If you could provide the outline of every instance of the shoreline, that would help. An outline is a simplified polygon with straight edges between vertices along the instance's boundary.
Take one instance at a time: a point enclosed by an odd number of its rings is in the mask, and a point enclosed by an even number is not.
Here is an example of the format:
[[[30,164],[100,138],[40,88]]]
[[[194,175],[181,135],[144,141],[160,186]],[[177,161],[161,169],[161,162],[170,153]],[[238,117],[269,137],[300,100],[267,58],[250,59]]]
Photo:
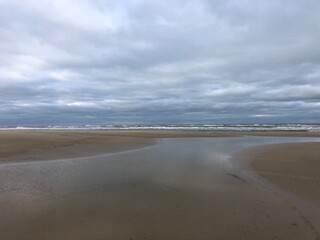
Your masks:
[[[125,151],[139,148],[155,144],[157,138],[192,138],[215,137],[230,137],[253,136],[288,137],[320,137],[320,132],[299,132],[293,131],[251,132],[215,131],[166,131],[162,130],[144,131],[100,131],[78,131],[44,130],[8,130],[4,131],[0,131],[0,163],[35,161],[73,158],[80,157],[85,157]]]

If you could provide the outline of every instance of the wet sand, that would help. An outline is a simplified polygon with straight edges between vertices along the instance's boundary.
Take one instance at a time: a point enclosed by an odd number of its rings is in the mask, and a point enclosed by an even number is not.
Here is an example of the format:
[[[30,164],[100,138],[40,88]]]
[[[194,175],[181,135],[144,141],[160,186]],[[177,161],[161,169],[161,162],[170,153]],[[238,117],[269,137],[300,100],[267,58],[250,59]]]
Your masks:
[[[291,143],[289,144],[282,144],[266,146],[257,150],[254,155],[253,160],[251,163],[252,168],[262,176],[276,185],[293,193],[309,200],[316,204],[320,209],[320,143]]]
[[[232,132],[221,132],[199,131],[43,131],[39,130],[35,131],[25,131],[15,130],[13,131],[0,131],[0,162],[11,162],[62,159],[78,157],[90,156],[108,153],[119,152],[151,145],[155,143],[157,138],[181,138],[204,137],[219,137],[252,136],[272,136],[295,137],[315,137],[320,136],[320,133],[310,132]]]
[[[293,197],[297,199],[296,204],[299,207],[301,200],[309,203],[309,205],[314,207],[306,213],[307,217],[312,218],[316,229],[320,232],[320,143],[290,143],[264,146],[251,150],[251,161],[250,166],[262,177],[281,189],[292,194]]]
[[[0,164],[0,229],[2,238],[10,240],[41,240],[134,239],[174,240],[191,239],[266,239],[319,239],[320,235],[314,224],[314,219],[309,219],[300,208],[292,203],[290,198],[280,194],[277,188],[269,188],[253,176],[251,171],[240,168],[230,160],[238,151],[252,146],[293,141],[308,141],[297,138],[257,137],[237,137],[241,135],[235,132],[236,138],[231,136],[218,138],[190,138],[190,136],[203,136],[209,133],[182,133],[180,139],[170,138],[174,133],[161,133],[164,138],[154,142],[155,132],[138,132],[100,133],[56,132],[49,142],[44,143],[42,157],[49,153],[45,146],[60,143],[68,144],[69,150],[81,149],[101,143],[101,154],[105,151],[106,146],[111,143],[121,146],[127,141],[131,143],[140,140],[139,145],[128,145],[132,148],[142,146],[150,147],[122,153],[101,156],[53,161],[35,161]],[[18,137],[24,136],[23,142],[36,138],[39,143],[44,142],[48,137],[47,133],[24,133]],[[108,150],[113,152],[128,149],[126,145],[123,149],[113,147]],[[257,157],[252,164],[267,158],[252,154]],[[59,151],[65,149],[63,145],[49,151]],[[297,143],[294,148],[307,144]],[[273,146],[294,146],[289,144]],[[16,154],[12,161],[18,161]],[[264,152],[254,152],[254,154],[264,154]],[[79,143],[79,139],[87,139]],[[314,155],[319,156],[316,149]],[[220,133],[216,136],[224,136]]]
[[[45,160],[64,159],[78,157],[82,157],[103,154],[124,151],[151,145],[155,143],[154,139],[136,136],[127,135],[123,136],[112,133],[82,131],[76,132],[78,131],[0,131],[0,162],[8,162],[36,161]]]

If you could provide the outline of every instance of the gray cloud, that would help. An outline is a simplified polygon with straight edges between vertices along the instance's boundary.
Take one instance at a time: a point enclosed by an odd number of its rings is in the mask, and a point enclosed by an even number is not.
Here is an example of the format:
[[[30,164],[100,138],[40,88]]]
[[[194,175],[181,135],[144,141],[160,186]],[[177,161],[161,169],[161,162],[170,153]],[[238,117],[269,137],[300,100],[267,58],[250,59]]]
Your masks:
[[[71,1],[61,0],[27,1],[1,0],[0,5],[0,124],[49,124],[96,123],[154,123],[289,122],[318,122],[320,115],[320,50],[319,46],[320,32],[320,4],[318,0],[248,1],[231,0],[173,1],[117,1],[85,0]]]

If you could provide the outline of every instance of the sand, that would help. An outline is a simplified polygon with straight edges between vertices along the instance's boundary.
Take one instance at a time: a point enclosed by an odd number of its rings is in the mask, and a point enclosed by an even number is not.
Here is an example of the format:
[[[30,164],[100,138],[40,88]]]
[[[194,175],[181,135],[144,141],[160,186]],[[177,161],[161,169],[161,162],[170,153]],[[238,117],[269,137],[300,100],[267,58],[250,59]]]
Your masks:
[[[289,144],[281,144],[265,146],[254,150],[252,153],[254,156],[250,166],[264,178],[276,185],[290,192],[315,204],[320,209],[320,143],[291,143]]]
[[[274,186],[273,191],[287,201],[291,206],[299,211],[302,217],[308,222],[310,226],[319,236],[315,239],[320,239],[320,143],[313,143],[308,143],[273,144],[268,146],[260,147],[251,150],[251,160],[250,165],[252,169],[271,184],[271,187]]]
[[[149,138],[130,136],[116,136],[112,133],[106,134],[102,132],[94,132],[84,131],[80,132],[72,131],[0,131],[0,162],[13,162],[30,161],[45,160],[62,159],[89,156],[123,151],[142,147],[154,144],[156,140]]]
[[[263,189],[275,195],[291,206],[291,209],[298,212],[300,216],[309,227],[316,235],[313,239],[320,239],[320,142],[304,142],[302,143],[288,143],[264,145],[243,150],[235,158],[240,162],[239,166],[248,171],[252,175],[255,182]],[[259,176],[255,177],[256,173]]]
[[[273,185],[270,189],[263,183],[253,181],[238,169],[230,168],[219,154],[219,148],[229,148],[216,141],[216,155],[210,157],[210,147],[203,148],[208,152],[203,153],[197,141],[187,145],[176,144],[170,152],[170,144],[161,150],[162,145],[158,144],[159,151],[152,150],[148,158],[136,151],[118,159],[116,155],[107,161],[103,159],[88,159],[72,161],[48,162],[32,165],[8,164],[0,169],[0,204],[1,208],[0,227],[3,238],[16,240],[23,239],[41,240],[70,239],[115,239],[200,239],[259,239],[263,240],[276,239],[320,239],[319,202],[319,165],[320,147],[319,143],[275,144],[251,149],[247,156],[253,170]],[[159,138],[240,137],[244,135],[263,136],[287,136],[319,137],[320,133],[293,132],[211,132],[156,131],[0,131],[0,163],[48,160],[98,155],[106,153],[117,152],[154,145]],[[302,200],[302,205],[296,205],[295,199],[291,200],[286,192]],[[206,157],[216,158],[215,165],[207,165]]]
[[[313,137],[320,136],[320,133],[308,132],[221,132],[199,131],[40,131],[17,131],[0,131],[0,162],[18,162],[25,161],[48,160],[70,158],[89,156],[123,151],[151,145],[156,142],[155,138],[180,138],[203,137],[226,137],[250,135],[251,136],[290,136]]]

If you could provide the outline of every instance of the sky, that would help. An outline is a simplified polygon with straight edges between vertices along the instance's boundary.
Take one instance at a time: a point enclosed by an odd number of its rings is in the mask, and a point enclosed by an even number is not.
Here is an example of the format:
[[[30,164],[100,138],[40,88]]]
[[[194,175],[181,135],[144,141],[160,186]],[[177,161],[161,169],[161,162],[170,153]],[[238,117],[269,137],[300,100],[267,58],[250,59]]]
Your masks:
[[[320,115],[320,0],[160,0],[0,0],[0,125],[108,124],[209,123],[319,123]]]

